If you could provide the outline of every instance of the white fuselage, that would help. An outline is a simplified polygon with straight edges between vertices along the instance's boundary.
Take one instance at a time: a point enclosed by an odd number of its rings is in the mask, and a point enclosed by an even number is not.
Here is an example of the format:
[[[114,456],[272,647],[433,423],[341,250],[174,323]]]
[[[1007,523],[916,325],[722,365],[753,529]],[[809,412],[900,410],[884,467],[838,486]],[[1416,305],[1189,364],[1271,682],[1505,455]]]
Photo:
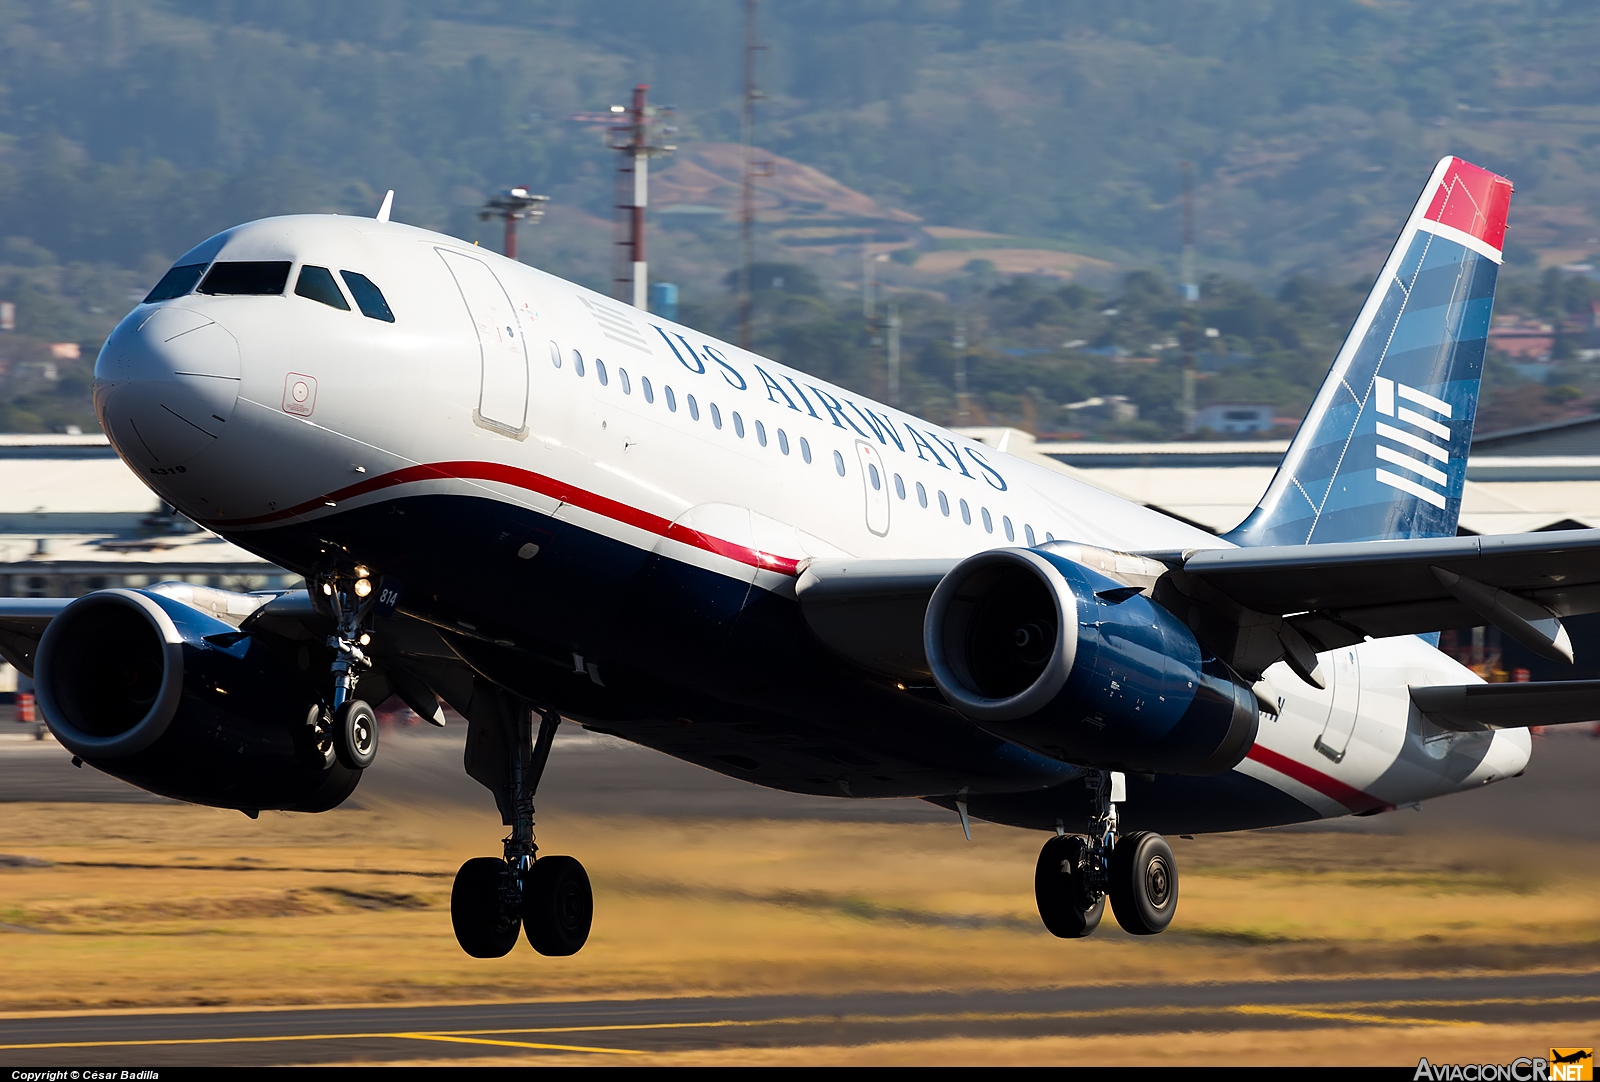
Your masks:
[[[402,494],[467,491],[543,513],[619,542],[782,594],[792,594],[796,564],[808,558],[845,555],[870,559],[961,557],[994,547],[1062,540],[1124,553],[1226,546],[1213,535],[723,342],[452,238],[402,225],[346,217],[304,216],[254,222],[207,242],[192,259],[292,261],[290,287],[283,296],[187,296],[134,310],[109,341],[97,369],[102,419],[119,452],[153,489],[180,510],[247,548],[254,533]],[[1415,636],[1366,643],[1322,656],[1331,688],[1318,692],[1278,664],[1266,676],[1281,712],[1263,716],[1257,747],[1238,768],[1327,816],[1413,802],[1521,773],[1531,746],[1525,730],[1470,735],[1435,732],[1412,709],[1407,686],[1472,682],[1474,675]],[[294,277],[304,264],[359,271],[380,286],[396,319],[390,324],[293,294]],[[115,389],[121,385],[173,386],[177,411]],[[187,338],[225,355],[195,366],[183,349]]]

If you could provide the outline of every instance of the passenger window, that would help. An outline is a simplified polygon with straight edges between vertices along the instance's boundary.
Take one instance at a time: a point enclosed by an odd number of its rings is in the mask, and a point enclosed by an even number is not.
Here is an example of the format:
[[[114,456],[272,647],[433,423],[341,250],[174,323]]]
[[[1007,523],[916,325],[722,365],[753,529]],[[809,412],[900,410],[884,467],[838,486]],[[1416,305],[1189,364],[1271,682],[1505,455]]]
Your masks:
[[[903,478],[898,474],[894,474],[894,484],[897,497],[902,500],[906,500],[906,490]]]
[[[723,426],[722,417],[718,406],[714,402],[709,406],[712,423],[714,428],[720,430]]]
[[[286,286],[291,265],[287,260],[266,262],[235,262],[214,264],[201,283],[198,292],[209,295],[282,295]]]
[[[941,513],[947,518],[950,514],[950,509],[948,499],[945,493],[941,490],[938,494],[938,500]]]
[[[1046,531],[1046,543],[1052,543],[1056,540],[1053,533]]]
[[[762,447],[768,446],[768,439],[764,425],[760,420],[755,421],[755,427],[758,444]]]
[[[700,416],[700,410],[695,396],[688,394],[686,398],[689,413],[692,420],[698,421]]]
[[[550,355],[554,367],[558,369],[562,367],[562,360],[560,348],[556,342],[550,341]]]
[[[812,452],[808,440],[802,436],[799,441],[803,461],[807,464],[812,463]]]
[[[915,485],[918,501],[920,506],[925,509],[929,506],[928,496],[924,485],[918,481]]]
[[[199,280],[208,265],[204,263],[193,264],[173,267],[166,272],[141,303],[148,304],[166,300],[188,294]]]
[[[594,363],[598,381],[603,386],[608,385],[609,381],[606,367],[602,359],[596,359]]]
[[[874,491],[881,490],[882,486],[880,474],[876,466],[869,463],[868,469],[869,473],[869,480]]]
[[[349,311],[350,307],[337,285],[332,274],[327,268],[310,265],[303,265],[294,290],[295,294],[343,311]]]
[[[585,374],[584,360],[580,351],[573,349],[572,355],[574,366],[574,370],[579,377],[583,377]]]
[[[968,503],[964,499],[960,499],[959,504],[962,519],[965,525],[972,525],[972,517]]]
[[[1002,523],[1005,536],[1008,541],[1015,541],[1015,533],[1012,522],[1008,516],[1002,516]]]
[[[790,451],[789,441],[785,430],[779,429],[777,433],[780,452],[784,455],[788,455]]]
[[[846,470],[844,460],[842,455],[839,451],[835,450],[833,455],[836,471],[840,477],[846,476]]]
[[[673,389],[669,386],[664,386],[665,401],[670,412],[676,412],[677,407],[676,398]]]
[[[986,507],[980,509],[984,530],[988,533],[993,533],[993,522],[989,511]]]
[[[619,380],[623,391],[625,395],[631,395],[631,382],[628,374],[625,369],[619,368]]]
[[[739,413],[736,411],[732,413],[732,418],[735,432],[737,437],[742,439],[745,435],[745,428],[743,420]]]
[[[1034,531],[1031,525],[1024,524],[1024,533],[1027,546],[1031,548],[1035,546],[1036,542]]]
[[[368,278],[360,273],[342,269],[340,274],[362,313],[366,317],[394,324],[395,318],[379,288]]]

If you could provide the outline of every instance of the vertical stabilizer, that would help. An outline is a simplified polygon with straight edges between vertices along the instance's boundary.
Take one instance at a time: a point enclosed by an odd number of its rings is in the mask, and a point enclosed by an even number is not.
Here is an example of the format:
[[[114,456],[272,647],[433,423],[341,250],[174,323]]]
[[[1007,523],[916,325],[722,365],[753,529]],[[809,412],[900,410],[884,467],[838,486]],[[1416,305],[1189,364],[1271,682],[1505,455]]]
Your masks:
[[[1260,505],[1227,538],[1241,545],[1296,544],[1452,536],[1456,530],[1512,185],[1508,180],[1452,156],[1439,161]]]

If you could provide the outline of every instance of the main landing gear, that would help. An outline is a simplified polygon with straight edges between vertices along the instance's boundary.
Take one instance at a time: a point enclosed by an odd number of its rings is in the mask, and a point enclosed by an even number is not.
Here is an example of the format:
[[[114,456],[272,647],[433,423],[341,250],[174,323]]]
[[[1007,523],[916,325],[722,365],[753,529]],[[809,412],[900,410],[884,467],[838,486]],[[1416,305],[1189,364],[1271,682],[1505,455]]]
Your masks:
[[[1171,847],[1158,833],[1138,831],[1118,836],[1118,819],[1111,775],[1103,770],[1089,775],[1091,796],[1095,803],[1094,834],[1088,838],[1064,834],[1049,840],[1041,851],[1035,873],[1036,900],[1045,927],[1060,938],[1081,938],[1090,935],[1099,924],[1108,896],[1115,916],[1124,931],[1137,935],[1151,935],[1163,931],[1174,917],[1178,894],[1178,879]]]
[[[582,948],[589,933],[593,912],[592,890],[584,867],[568,855],[538,858],[533,829],[533,800],[561,718],[552,711],[540,712],[536,738],[533,733],[532,714],[524,705],[503,702],[500,716],[505,724],[507,777],[503,788],[494,786],[507,805],[512,833],[504,840],[504,858],[481,857],[468,860],[457,873],[451,894],[451,917],[458,943],[468,955],[480,958],[504,957],[516,943],[519,927],[537,952],[549,956],[570,956]]]

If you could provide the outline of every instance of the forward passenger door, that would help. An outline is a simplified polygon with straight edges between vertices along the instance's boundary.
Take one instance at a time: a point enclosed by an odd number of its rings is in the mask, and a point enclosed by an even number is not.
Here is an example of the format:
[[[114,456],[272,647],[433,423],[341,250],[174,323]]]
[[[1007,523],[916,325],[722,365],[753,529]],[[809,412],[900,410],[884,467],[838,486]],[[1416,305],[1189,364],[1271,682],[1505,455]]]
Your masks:
[[[526,342],[514,305],[496,276],[482,260],[443,248],[438,250],[455,281],[477,333],[481,359],[479,404],[473,419],[481,425],[514,437],[525,436],[529,389],[528,357]]]

